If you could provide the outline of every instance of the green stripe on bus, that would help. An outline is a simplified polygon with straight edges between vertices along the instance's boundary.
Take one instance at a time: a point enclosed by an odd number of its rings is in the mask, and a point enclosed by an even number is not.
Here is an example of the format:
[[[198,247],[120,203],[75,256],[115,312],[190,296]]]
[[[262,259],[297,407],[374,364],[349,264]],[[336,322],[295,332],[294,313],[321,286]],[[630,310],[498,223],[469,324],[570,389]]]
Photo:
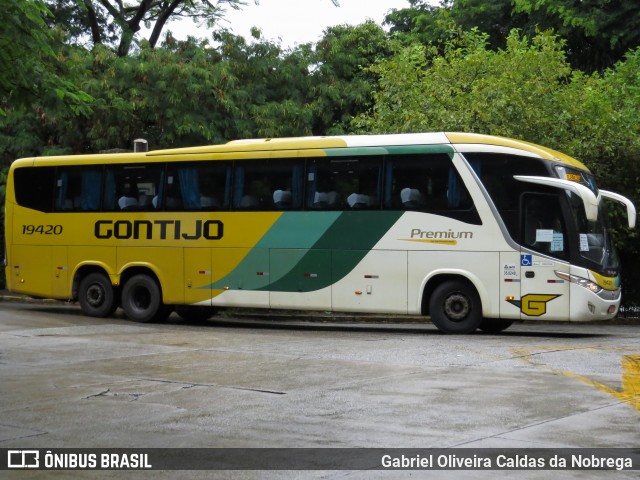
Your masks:
[[[245,290],[262,290],[269,289],[269,283],[276,281],[294,267],[300,260],[292,250],[291,255],[280,256],[273,261],[285,262],[274,271],[270,268],[271,260],[269,252],[282,249],[286,251],[296,249],[308,250],[317,242],[340,216],[342,212],[286,212],[279,218],[232,272],[212,284],[200,287],[206,289],[222,289],[228,286],[232,288],[241,288]],[[258,276],[258,272],[269,272]]]
[[[325,212],[285,212],[266,233],[262,239],[256,244],[256,248],[265,248],[269,249],[278,248],[311,248],[340,217],[342,212],[330,211]]]
[[[444,153],[453,156],[454,150],[451,145],[443,144],[436,144],[432,145],[403,145],[379,147],[358,147],[336,148],[328,148],[324,150],[328,156],[332,157],[386,155],[391,154],[399,155],[397,154]]]
[[[438,144],[434,145],[412,145],[390,146],[386,147],[390,155],[391,154],[400,154],[439,153],[446,153],[452,156],[454,152],[454,148],[450,145],[444,144]]]
[[[385,155],[389,153],[386,147],[347,147],[345,148],[328,148],[324,150],[329,157],[357,156],[378,155]]]
[[[269,287],[270,291],[291,292],[308,292],[325,288],[345,277],[364,257],[378,242],[399,219],[403,212],[344,212],[311,249],[305,252],[297,251],[289,260],[299,260],[288,269],[287,273],[279,279],[271,283]],[[279,257],[286,258],[288,253],[284,252]]]

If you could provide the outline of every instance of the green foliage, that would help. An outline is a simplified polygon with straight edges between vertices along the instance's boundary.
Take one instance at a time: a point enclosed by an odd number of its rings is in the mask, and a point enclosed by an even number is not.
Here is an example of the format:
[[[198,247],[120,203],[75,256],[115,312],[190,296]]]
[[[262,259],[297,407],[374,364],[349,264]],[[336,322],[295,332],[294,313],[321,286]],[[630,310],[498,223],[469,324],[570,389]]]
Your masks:
[[[311,92],[310,107],[314,115],[313,133],[320,135],[329,134],[344,134],[347,130],[352,117],[372,106],[372,87],[377,81],[377,76],[369,67],[389,56],[391,52],[387,36],[383,29],[370,20],[358,26],[337,26],[329,28],[316,47],[310,88]]]
[[[375,93],[375,107],[372,116],[360,116],[356,125],[363,131],[431,131],[445,128],[460,131],[488,131],[500,135],[533,139],[547,136],[554,132],[557,90],[566,83],[571,71],[565,60],[561,42],[551,35],[539,35],[531,42],[514,31],[510,35],[505,50],[493,51],[488,48],[488,36],[475,30],[463,34],[459,41],[448,42],[441,54],[434,48],[417,45],[404,48],[394,57],[373,68],[380,76],[379,90]],[[540,103],[540,97],[549,101]]]
[[[305,68],[300,57],[290,57],[287,62],[282,61],[280,47],[269,43],[247,45],[243,38],[224,33],[218,36],[219,48],[210,48],[206,43],[193,40],[171,43],[160,49],[142,49],[139,54],[128,57],[119,57],[104,49],[86,57],[86,61],[90,62],[93,74],[87,81],[86,89],[97,99],[86,136],[89,148],[100,149],[131,145],[134,138],[145,137],[154,148],[223,142],[230,139],[252,136],[272,136],[304,134],[310,133],[308,114],[302,93],[308,88],[307,81],[298,73]]]
[[[488,34],[489,44],[494,48],[504,48],[509,32],[515,28],[532,37],[537,30],[551,30],[566,40],[569,63],[587,72],[602,71],[622,58],[627,51],[640,46],[640,12],[636,0],[503,0],[443,0],[439,6],[433,6],[428,0],[410,0],[411,8],[393,11],[386,19],[392,33],[406,45],[417,42],[427,45],[442,46],[455,37],[457,26],[465,32],[474,28]]]
[[[57,24],[63,26],[70,38],[81,44],[89,38],[91,46],[105,45],[113,48],[117,55],[123,57],[129,55],[137,35],[144,25],[151,31],[145,42],[153,49],[160,39],[162,31],[169,20],[180,19],[189,19],[212,26],[223,16],[225,5],[236,9],[245,4],[244,0],[203,0],[199,1],[187,0],[157,1],[145,0],[131,1],[124,3],[119,0],[45,0],[56,17]]]
[[[3,29],[0,39],[0,100],[9,101],[9,95],[18,90],[31,91],[33,73],[44,71],[43,57],[53,57],[54,53],[49,44],[49,37],[43,17],[49,12],[41,1],[26,2],[22,0],[7,0],[0,11],[0,23]]]
[[[130,147],[135,138],[146,137],[152,149],[222,142],[235,138],[289,136],[345,132],[353,116],[372,105],[371,90],[376,81],[375,75],[365,69],[389,53],[386,33],[371,21],[356,27],[345,26],[330,28],[316,47],[307,44],[285,53],[278,44],[257,40],[249,44],[242,38],[223,31],[213,36],[214,46],[199,40],[176,41],[169,35],[161,48],[144,47],[138,52],[122,58],[108,48],[99,45],[90,52],[80,47],[65,47],[59,55],[64,61],[66,78],[78,85],[94,99],[91,110],[79,116],[65,108],[55,91],[30,109],[16,109],[4,120],[0,119],[0,146],[6,163],[19,156],[92,151]]]
[[[542,28],[552,28],[560,35],[567,39],[572,58],[572,64],[587,71],[603,70],[623,58],[627,51],[640,46],[640,11],[636,0],[584,0],[577,2],[573,0],[513,0],[513,14],[524,14]]]
[[[0,10],[0,22],[3,26],[3,31],[0,37],[0,115],[5,115],[9,110],[27,107],[36,100],[42,103],[57,103],[77,114],[88,111],[92,99],[78,88],[66,75],[66,67],[56,53],[55,48],[58,38],[47,29],[44,18],[51,14],[40,0],[26,2],[22,0],[7,0],[8,4]]]

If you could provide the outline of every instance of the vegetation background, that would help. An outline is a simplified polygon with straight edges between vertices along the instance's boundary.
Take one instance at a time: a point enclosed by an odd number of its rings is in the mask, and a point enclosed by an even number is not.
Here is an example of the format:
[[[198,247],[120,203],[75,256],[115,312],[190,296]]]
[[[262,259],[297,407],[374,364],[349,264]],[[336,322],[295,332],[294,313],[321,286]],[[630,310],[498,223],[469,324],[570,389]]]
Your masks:
[[[134,138],[145,137],[153,149],[225,142],[236,138],[429,131],[463,131],[509,136],[548,146],[579,158],[598,175],[601,187],[621,193],[640,204],[640,11],[635,0],[446,0],[436,6],[424,0],[408,0],[408,8],[390,11],[383,27],[370,23],[329,27],[319,41],[288,49],[262,38],[257,28],[249,39],[233,35],[220,24],[225,8],[243,8],[241,0],[6,0],[0,13],[0,197],[3,203],[7,168],[14,159],[27,156],[93,152],[131,146]],[[611,218],[623,264],[624,301],[640,303],[640,244],[637,230],[624,227],[624,212],[614,206]],[[187,16],[202,25],[198,32],[203,37],[177,41],[166,27],[168,20]],[[143,25],[149,36],[140,35]]]

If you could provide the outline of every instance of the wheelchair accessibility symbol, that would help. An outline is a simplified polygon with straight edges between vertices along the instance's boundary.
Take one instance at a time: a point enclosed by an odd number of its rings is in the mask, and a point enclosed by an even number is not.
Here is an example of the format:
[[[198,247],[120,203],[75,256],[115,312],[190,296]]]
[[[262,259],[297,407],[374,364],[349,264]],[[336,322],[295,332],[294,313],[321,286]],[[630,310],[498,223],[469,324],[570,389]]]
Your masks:
[[[532,266],[532,255],[527,255],[523,254],[522,256],[521,254],[521,266],[529,267]]]

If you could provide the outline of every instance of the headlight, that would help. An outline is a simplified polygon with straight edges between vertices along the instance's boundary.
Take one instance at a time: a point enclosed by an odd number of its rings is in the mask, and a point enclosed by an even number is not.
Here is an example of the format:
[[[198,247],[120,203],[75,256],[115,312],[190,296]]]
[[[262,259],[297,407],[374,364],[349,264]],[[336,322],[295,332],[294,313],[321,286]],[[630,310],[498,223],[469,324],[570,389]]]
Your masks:
[[[581,286],[588,289],[594,293],[598,293],[603,290],[598,284],[582,277],[577,276],[564,272],[554,271],[557,277],[570,282]]]

